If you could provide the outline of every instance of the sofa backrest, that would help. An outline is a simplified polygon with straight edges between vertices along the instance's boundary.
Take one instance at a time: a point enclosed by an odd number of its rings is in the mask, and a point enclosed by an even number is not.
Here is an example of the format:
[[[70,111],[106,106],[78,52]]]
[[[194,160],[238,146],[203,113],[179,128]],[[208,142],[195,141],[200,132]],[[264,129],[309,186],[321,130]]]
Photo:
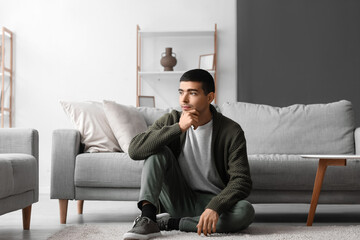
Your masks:
[[[164,109],[147,107],[138,107],[137,110],[143,115],[148,126],[148,127],[152,125],[155,121],[167,113],[169,113],[173,111],[173,110],[182,111],[181,107],[179,106],[175,107],[169,108]],[[217,111],[220,111],[220,109],[217,104],[213,104]]]
[[[247,146],[248,154],[354,154],[354,141],[355,119],[351,102],[342,99],[341,101],[327,104],[316,104],[306,105],[298,104],[283,108],[264,105],[240,102],[234,103],[225,103],[220,108],[222,114],[232,119],[241,125],[244,131],[247,142]]]
[[[152,125],[155,121],[167,113],[169,113],[174,109],[172,108],[162,109],[158,108],[144,107],[138,107],[137,110],[143,115],[148,127]]]

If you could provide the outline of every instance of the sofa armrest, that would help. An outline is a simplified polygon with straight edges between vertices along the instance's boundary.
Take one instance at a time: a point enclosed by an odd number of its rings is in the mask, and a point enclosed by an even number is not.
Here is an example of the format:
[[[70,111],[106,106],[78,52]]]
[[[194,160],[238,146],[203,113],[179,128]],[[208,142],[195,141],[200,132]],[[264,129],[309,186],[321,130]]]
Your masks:
[[[38,202],[39,192],[39,135],[37,130],[33,129],[9,128],[4,129],[0,129],[0,153],[12,153],[10,154],[19,153],[32,155],[36,159],[37,163],[36,181],[36,185],[34,191],[34,202]]]
[[[75,199],[74,173],[75,167],[75,161],[76,157],[80,152],[81,145],[80,140],[80,131],[73,129],[59,129],[53,131],[52,142],[51,170],[51,190],[50,199]]]
[[[9,129],[0,129],[0,153],[20,153],[29,154],[33,156],[38,160],[39,154],[39,140],[38,131],[34,129],[7,128]]]
[[[356,128],[355,131],[354,136],[355,134],[355,154],[360,155],[360,127],[358,128]]]

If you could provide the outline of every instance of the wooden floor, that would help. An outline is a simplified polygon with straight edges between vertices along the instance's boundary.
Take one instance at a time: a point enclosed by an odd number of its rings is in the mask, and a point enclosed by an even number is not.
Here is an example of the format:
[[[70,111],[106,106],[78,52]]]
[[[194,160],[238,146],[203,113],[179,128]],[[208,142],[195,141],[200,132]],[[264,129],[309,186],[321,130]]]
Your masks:
[[[59,209],[57,200],[50,200],[49,194],[41,194],[39,203],[33,204],[31,222],[29,231],[22,231],[22,215],[21,210],[5,214],[0,217],[0,240],[7,240],[23,239],[34,240],[39,240],[46,239],[56,232],[69,225],[78,225],[86,223],[90,223],[115,224],[121,222],[132,222],[139,212],[136,206],[136,202],[114,202],[92,201],[85,201],[84,206],[84,215],[77,215],[77,205],[75,201],[70,201],[68,212],[67,225],[61,225],[59,222]],[[271,224],[282,225],[306,225],[307,215],[309,208],[309,204],[255,204],[256,218],[253,224],[260,225],[267,225]],[[315,217],[313,226],[324,225],[356,225],[360,224],[360,205],[319,205]]]

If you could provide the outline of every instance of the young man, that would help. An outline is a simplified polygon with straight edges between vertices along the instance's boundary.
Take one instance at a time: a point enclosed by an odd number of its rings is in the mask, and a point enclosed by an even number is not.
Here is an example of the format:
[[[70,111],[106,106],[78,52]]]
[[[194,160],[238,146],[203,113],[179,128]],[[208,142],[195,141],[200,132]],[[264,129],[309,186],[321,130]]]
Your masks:
[[[243,131],[237,123],[217,112],[211,104],[214,98],[215,89],[213,78],[206,70],[195,69],[187,72],[180,78],[179,97],[182,112],[173,111],[157,120],[146,132],[138,134],[132,141],[129,148],[129,154],[132,159],[137,160],[145,159],[142,174],[140,195],[138,205],[142,213],[135,221],[133,228],[124,235],[124,239],[147,239],[161,235],[159,230],[176,230],[201,233],[205,235],[217,232],[237,232],[248,227],[254,219],[254,210],[251,204],[244,199],[249,195],[252,186],[246,148],[246,142]],[[157,216],[158,212],[166,212]]]

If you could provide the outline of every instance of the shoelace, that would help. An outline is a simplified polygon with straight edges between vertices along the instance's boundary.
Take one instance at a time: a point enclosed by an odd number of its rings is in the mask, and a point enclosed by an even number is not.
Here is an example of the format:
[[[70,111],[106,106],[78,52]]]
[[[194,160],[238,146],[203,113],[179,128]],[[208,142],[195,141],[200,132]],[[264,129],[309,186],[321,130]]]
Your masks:
[[[144,217],[140,217],[142,216],[140,214],[135,220],[133,226],[134,227],[139,224],[138,223],[141,225],[142,222],[147,221],[145,222],[149,223],[149,219]]]
[[[159,229],[167,230],[168,226],[167,221],[164,221],[158,220],[157,223],[159,227]]]

